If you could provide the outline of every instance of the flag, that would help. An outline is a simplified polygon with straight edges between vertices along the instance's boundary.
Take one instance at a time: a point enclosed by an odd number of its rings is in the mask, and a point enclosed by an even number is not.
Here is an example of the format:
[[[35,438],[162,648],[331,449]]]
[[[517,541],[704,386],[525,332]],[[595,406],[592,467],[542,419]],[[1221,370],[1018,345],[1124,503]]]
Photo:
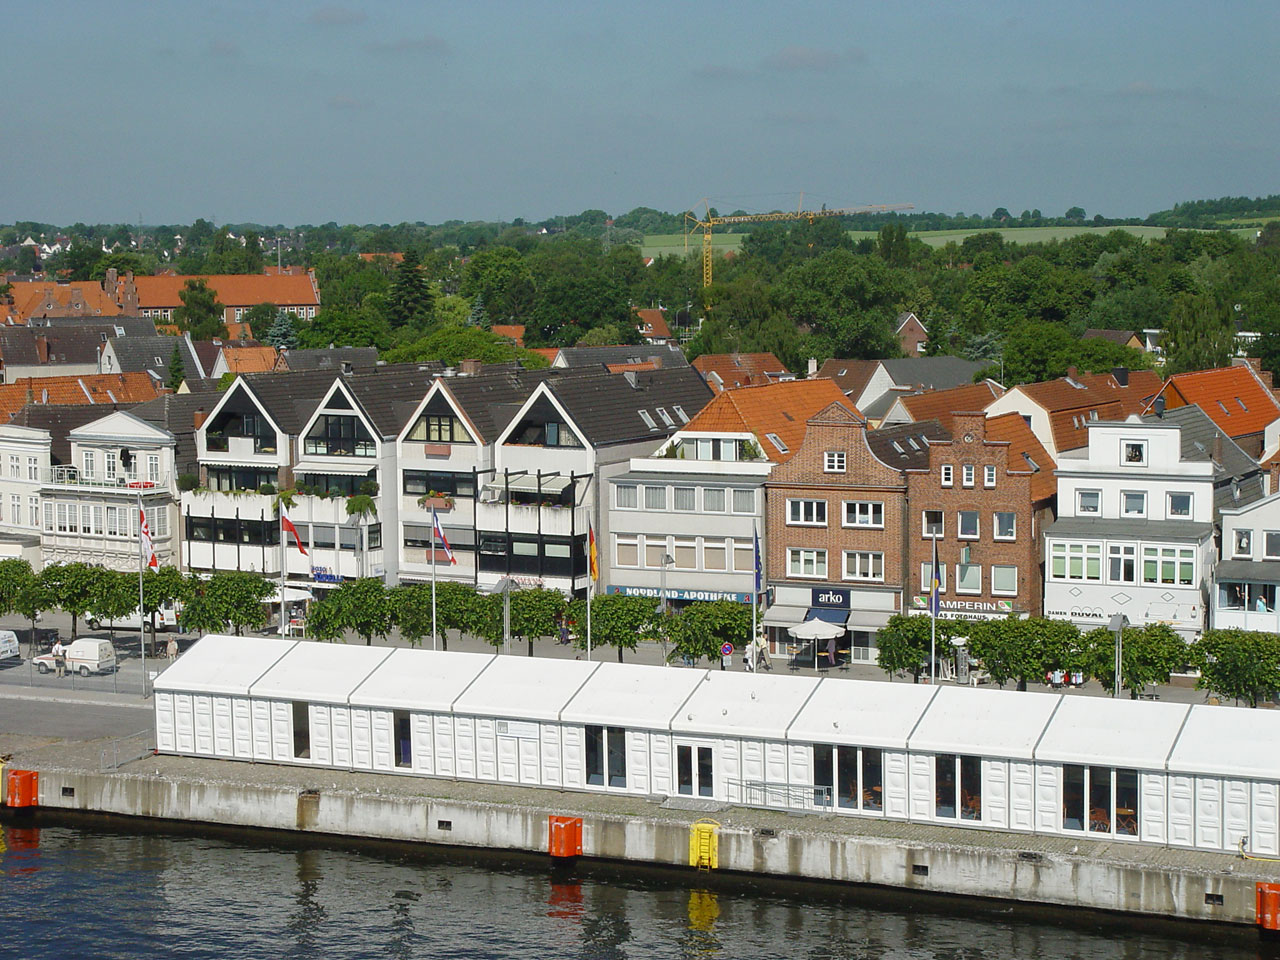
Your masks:
[[[757,598],[760,593],[762,588],[762,562],[758,530],[753,526],[754,568],[754,588]]]
[[[432,511],[434,536],[439,540],[450,564],[456,564],[456,560],[434,509]],[[433,566],[434,564],[434,548],[433,550]]]
[[[303,546],[300,537],[296,528],[288,516],[285,505],[281,502],[280,507],[280,518],[283,531],[293,536],[297,548],[303,556],[307,556],[307,552]]]
[[[140,524],[140,533],[144,563],[147,568],[158,569],[159,565],[144,509],[139,506]]]
[[[937,550],[937,540],[936,535],[933,540],[933,559],[932,563],[929,608],[932,616],[936,618],[940,611],[940,571]]]
[[[590,577],[592,581],[597,581],[599,576],[597,549],[593,526],[589,523],[588,552]]]

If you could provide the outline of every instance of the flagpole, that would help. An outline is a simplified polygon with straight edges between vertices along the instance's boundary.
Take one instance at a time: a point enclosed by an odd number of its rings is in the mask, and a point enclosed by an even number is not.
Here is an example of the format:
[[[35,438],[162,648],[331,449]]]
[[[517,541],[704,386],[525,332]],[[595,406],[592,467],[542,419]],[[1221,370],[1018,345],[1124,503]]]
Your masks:
[[[753,523],[753,546],[754,550],[753,591],[751,597],[752,621],[751,637],[746,652],[750,671],[754,671],[756,666],[756,655],[755,644],[757,639],[758,621],[758,601],[761,585],[762,573],[758,529]]]
[[[931,580],[930,612],[931,618],[930,661],[930,679],[931,685],[936,685],[936,621],[939,602],[939,577],[937,547],[937,537],[935,533],[933,540],[933,562]]]
[[[142,669],[142,695],[145,700],[147,685],[147,668],[145,642],[144,573],[147,561],[144,556],[143,529],[145,518],[141,489],[139,489],[138,498],[138,509],[139,535],[138,539],[139,557],[139,608],[140,630],[140,645]]]
[[[280,636],[286,636],[285,612],[286,608],[284,589],[285,589],[285,571],[287,559],[287,550],[284,526],[284,506],[282,502],[278,508],[279,516],[278,520],[280,548],[280,572],[278,582],[280,601],[280,613],[278,631]]]
[[[587,593],[587,660],[591,662],[592,650],[592,618],[591,611],[593,588],[593,582],[589,572],[589,579]]]
[[[437,556],[436,549],[436,533],[437,521],[436,512],[433,505],[432,510],[432,533],[431,570],[432,574],[431,585],[432,619],[432,630],[433,650],[437,650],[438,638],[437,628],[436,579]]]

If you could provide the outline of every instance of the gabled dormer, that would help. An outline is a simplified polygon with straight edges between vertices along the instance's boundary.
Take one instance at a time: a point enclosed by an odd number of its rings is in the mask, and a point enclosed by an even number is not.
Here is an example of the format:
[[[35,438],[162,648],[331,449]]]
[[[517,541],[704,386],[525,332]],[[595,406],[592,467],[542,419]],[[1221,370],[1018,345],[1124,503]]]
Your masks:
[[[196,430],[197,448],[202,459],[207,456],[212,459],[230,456],[254,456],[275,462],[283,445],[287,446],[287,437],[244,380],[238,378]]]
[[[540,388],[525,405],[504,434],[504,445],[556,448],[584,449],[587,445],[565,410],[558,404],[550,393]]]
[[[379,444],[371,422],[359,408],[341,380],[336,380],[302,429],[302,458],[321,457],[363,458],[372,461],[378,457]]]

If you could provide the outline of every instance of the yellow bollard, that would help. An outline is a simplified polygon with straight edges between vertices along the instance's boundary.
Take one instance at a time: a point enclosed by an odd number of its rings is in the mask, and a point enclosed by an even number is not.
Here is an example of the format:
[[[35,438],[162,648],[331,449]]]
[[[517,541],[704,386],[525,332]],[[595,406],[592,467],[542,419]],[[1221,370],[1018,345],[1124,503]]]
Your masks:
[[[691,867],[709,870],[718,868],[718,830],[721,824],[709,818],[703,818],[693,823],[690,828],[689,861]]]

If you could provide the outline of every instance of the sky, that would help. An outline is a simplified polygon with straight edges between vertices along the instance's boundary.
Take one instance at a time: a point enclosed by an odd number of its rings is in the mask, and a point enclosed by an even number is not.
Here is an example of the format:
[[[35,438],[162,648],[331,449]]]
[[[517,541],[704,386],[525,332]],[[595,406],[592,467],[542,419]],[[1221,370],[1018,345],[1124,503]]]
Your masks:
[[[9,67],[0,116],[0,221],[188,223],[199,216],[220,223],[298,224],[537,219],[598,208],[616,216],[640,205],[680,212],[707,199],[722,211],[809,207],[912,202],[917,210],[989,214],[998,206],[1059,216],[1071,205],[1108,216],[1142,216],[1187,199],[1280,193],[1280,3],[1078,2],[709,2],[394,2],[61,2],[15,5],[5,17]]]

